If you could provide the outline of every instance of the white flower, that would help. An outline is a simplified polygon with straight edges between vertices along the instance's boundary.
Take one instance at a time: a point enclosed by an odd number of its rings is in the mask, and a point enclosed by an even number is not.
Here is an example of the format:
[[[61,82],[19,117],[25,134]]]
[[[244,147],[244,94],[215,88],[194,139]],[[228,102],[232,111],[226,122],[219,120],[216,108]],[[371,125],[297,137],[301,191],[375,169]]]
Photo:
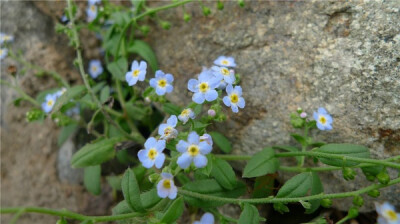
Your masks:
[[[177,188],[174,184],[173,178],[172,174],[168,173],[162,173],[161,175],[162,179],[157,185],[157,192],[158,196],[162,198],[166,198],[167,197],[171,199],[175,199],[177,195]]]
[[[205,135],[204,133],[201,137],[200,135],[200,142],[206,141],[204,142],[208,143],[211,147],[213,145],[213,141],[211,136],[210,135],[205,133]]]
[[[4,33],[0,33],[0,44],[7,43],[7,42],[11,42],[15,39],[14,38],[12,35],[8,35]]]
[[[235,86],[233,89],[232,85],[228,85],[226,88],[226,91],[228,95],[223,98],[223,101],[226,106],[231,107],[231,108],[234,113],[238,113],[238,108],[244,108],[245,106],[245,101],[243,97],[242,96],[242,88],[239,86]]]
[[[395,212],[395,210],[394,206],[387,202],[383,203],[384,204],[375,203],[376,210],[378,214],[378,224],[400,224],[400,214]]]
[[[195,113],[189,108],[185,109],[184,109],[178,117],[179,120],[182,121],[183,124],[188,123],[186,122],[190,119],[188,118],[194,119],[195,117]]]
[[[166,124],[161,124],[159,127],[158,134],[161,136],[160,139],[164,139],[168,140],[169,139],[176,138],[178,134],[178,132],[175,128],[177,124],[177,117],[174,115],[173,115],[168,119]]]
[[[57,95],[55,94],[47,94],[45,98],[45,102],[42,103],[42,108],[45,113],[49,113],[53,108],[55,104],[57,97]]]
[[[87,9],[86,10],[87,16],[87,20],[88,22],[92,22],[95,18],[96,19],[98,12],[97,6],[94,4],[89,4]]]
[[[173,88],[172,83],[174,80],[173,76],[170,74],[164,74],[164,72],[160,70],[157,70],[155,74],[155,78],[150,79],[150,86],[154,88],[156,90],[156,94],[162,96],[160,95],[165,95],[165,93],[169,93],[173,91]]]
[[[235,61],[233,57],[220,56],[214,61],[214,65],[215,64],[219,66],[230,67],[236,67]]]
[[[94,79],[98,77],[102,72],[103,74],[103,68],[101,64],[100,60],[91,60],[89,63],[89,72],[90,76]]]
[[[178,150],[181,154],[182,153],[179,157],[177,161],[177,164],[183,169],[185,169],[190,166],[191,163],[194,162],[195,167],[200,168],[201,168],[206,166],[208,161],[206,156],[205,155],[210,153],[212,149],[212,146],[210,145],[205,141],[200,141],[200,138],[198,134],[194,131],[192,131],[188,136],[188,137],[187,141],[180,140],[176,146],[177,152]]]
[[[59,97],[64,94],[64,93],[68,90],[64,87],[55,93],[57,97]]]
[[[142,164],[145,168],[150,168],[155,165],[156,168],[160,169],[162,166],[165,160],[165,154],[162,153],[165,148],[166,143],[165,140],[158,140],[158,141],[153,137],[151,137],[144,143],[145,149],[140,150],[138,153],[138,157]]]
[[[131,67],[131,71],[128,71],[125,76],[126,80],[127,81],[129,86],[132,86],[136,84],[138,80],[140,81],[144,81],[146,75],[147,63],[144,61],[140,61],[140,65],[137,60],[133,61]]]
[[[210,213],[206,213],[201,217],[200,221],[196,221],[192,224],[214,224],[214,216]]]

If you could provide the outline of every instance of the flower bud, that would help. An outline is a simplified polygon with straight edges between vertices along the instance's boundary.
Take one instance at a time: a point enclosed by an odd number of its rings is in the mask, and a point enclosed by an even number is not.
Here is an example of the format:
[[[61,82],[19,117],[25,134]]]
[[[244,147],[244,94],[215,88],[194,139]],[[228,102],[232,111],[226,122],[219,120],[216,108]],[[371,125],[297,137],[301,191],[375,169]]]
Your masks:
[[[159,182],[158,181],[160,178],[160,174],[156,173],[152,173],[154,174],[149,175],[149,177],[148,177],[150,182],[153,183]]]
[[[296,128],[301,128],[303,127],[305,123],[304,119],[300,118],[298,114],[294,113],[293,112],[290,116],[290,121],[293,127]]]
[[[56,224],[67,224],[67,221],[65,219],[61,219],[57,221]]]
[[[369,174],[365,174],[366,178],[368,181],[373,182],[375,180],[375,176]]]
[[[289,212],[289,209],[285,204],[281,203],[275,203],[273,206],[273,208],[277,211],[282,214],[286,212]]]
[[[385,172],[387,171],[383,171],[379,173],[379,175],[378,173],[376,177],[380,183],[386,185],[388,184],[390,180],[390,176]]]
[[[216,111],[213,109],[209,109],[208,111],[208,115],[212,117],[214,117],[216,115]]]
[[[146,25],[144,25],[140,27],[140,31],[145,35],[147,35],[150,30],[150,27]]]
[[[375,189],[368,192],[369,197],[370,196],[376,198],[380,196],[380,194],[379,190]]]
[[[187,13],[184,13],[184,14],[183,18],[185,22],[189,22],[191,19],[191,15]]]
[[[360,207],[364,204],[364,201],[362,197],[358,195],[354,197],[353,200],[353,204]]]
[[[217,3],[217,9],[219,10],[223,10],[224,9],[224,5],[223,2],[219,1]]]
[[[203,13],[206,17],[207,16],[211,14],[211,12],[210,8],[209,8],[205,6],[202,7]]]
[[[306,112],[302,112],[300,115],[301,119],[302,117],[303,119],[307,117],[307,113]]]
[[[326,208],[330,208],[332,205],[332,200],[327,198],[323,199],[321,201],[321,206]]]
[[[30,111],[26,112],[26,119],[28,122],[32,122],[40,119],[44,117],[45,113],[41,110],[37,109],[31,109]]]
[[[165,21],[161,21],[161,23],[160,24],[163,29],[168,30],[170,29],[171,25],[169,22]]]
[[[348,213],[348,217],[350,218],[354,218],[358,216],[358,209],[355,207],[353,207],[349,209]]]
[[[350,180],[354,180],[356,173],[353,169],[347,167],[342,170],[343,178],[348,181]]]
[[[297,111],[298,114],[301,114],[303,111],[301,107],[298,107],[296,111]]]
[[[238,0],[238,3],[240,7],[244,7],[245,3],[244,5],[244,0]]]

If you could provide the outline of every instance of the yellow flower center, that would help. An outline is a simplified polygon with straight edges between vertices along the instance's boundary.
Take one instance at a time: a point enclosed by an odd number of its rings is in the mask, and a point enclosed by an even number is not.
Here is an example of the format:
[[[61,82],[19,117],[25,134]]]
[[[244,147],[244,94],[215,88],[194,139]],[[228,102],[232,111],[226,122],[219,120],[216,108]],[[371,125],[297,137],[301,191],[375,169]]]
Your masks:
[[[90,10],[93,12],[95,12],[96,9],[94,5],[91,5]]]
[[[197,156],[195,155],[199,154],[199,147],[196,145],[190,145],[188,148],[188,153],[192,156]]]
[[[7,41],[11,39],[11,37],[9,36],[5,36],[4,35],[3,40]]]
[[[237,103],[239,99],[238,95],[235,93],[234,93],[230,95],[230,99],[232,103]]]
[[[165,136],[169,136],[171,134],[172,130],[172,128],[170,127],[168,127],[164,129],[164,134]]]
[[[228,65],[230,63],[226,60],[222,60],[221,63],[224,65]]]
[[[138,70],[134,70],[132,73],[133,78],[134,77],[137,77],[139,75],[140,71]]]
[[[324,116],[320,116],[319,119],[320,123],[325,124],[327,121],[325,117]]]
[[[181,113],[182,116],[188,116],[190,114],[190,110],[188,109],[184,109]]]
[[[149,159],[154,160],[157,155],[157,153],[156,149],[152,148],[151,148],[148,153],[148,158],[151,158]]]
[[[95,72],[97,71],[97,66],[92,66],[92,71]]]
[[[165,87],[167,85],[167,81],[164,79],[160,79],[158,82],[158,86],[163,87]]]
[[[222,67],[221,72],[224,76],[230,75],[230,73],[228,69],[227,68],[223,68]]]
[[[4,52],[2,51],[4,50],[0,49],[0,55]]]
[[[396,211],[391,210],[387,210],[384,212],[385,216],[386,217],[391,221],[396,221],[398,218],[396,213],[394,212]]]
[[[169,179],[165,179],[163,182],[163,187],[167,189],[170,189],[171,187],[171,181]]]
[[[206,91],[210,88],[209,87],[208,83],[204,82],[202,82],[199,86],[200,93],[201,92],[208,92]]]
[[[54,103],[54,101],[53,100],[49,100],[47,103],[48,106],[52,106]]]

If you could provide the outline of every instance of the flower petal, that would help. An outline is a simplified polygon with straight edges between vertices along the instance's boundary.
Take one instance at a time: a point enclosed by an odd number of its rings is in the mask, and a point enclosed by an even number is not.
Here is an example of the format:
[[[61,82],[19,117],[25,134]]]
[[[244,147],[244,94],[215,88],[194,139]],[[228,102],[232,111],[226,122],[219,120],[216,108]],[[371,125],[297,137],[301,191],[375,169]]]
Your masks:
[[[166,92],[166,88],[163,88],[157,87],[156,90],[157,95],[161,95],[160,96],[165,94]]]
[[[164,140],[158,140],[155,146],[155,148],[156,148],[158,152],[163,152],[164,148],[165,150],[166,145],[166,141]]]
[[[154,148],[156,146],[157,142],[157,140],[153,137],[151,137],[147,139],[144,145],[146,149]]]
[[[228,96],[225,96],[223,99],[224,104],[229,107],[231,106],[231,104],[230,100]]]
[[[157,193],[160,198],[166,198],[169,194],[169,190],[164,188],[163,185],[164,180],[161,180],[157,185]]]
[[[205,99],[210,102],[213,101],[218,98],[218,94],[216,90],[209,90],[205,95]]]
[[[174,115],[170,116],[171,117],[167,120],[167,124],[170,126],[175,127],[178,121],[176,116]]]
[[[157,86],[157,80],[154,78],[150,79],[150,82],[149,83],[151,87],[156,88]]]
[[[238,113],[239,109],[238,111],[238,106],[235,104],[231,104],[231,108],[234,113]]]
[[[202,217],[200,221],[202,222],[200,223],[207,224],[214,224],[214,216],[210,213],[205,213]]]
[[[228,86],[227,84],[226,91],[229,96],[233,90],[233,86],[229,84]]]
[[[161,78],[164,77],[164,72],[160,70],[157,70],[155,74],[156,79],[157,78]]]
[[[196,92],[192,97],[192,99],[195,103],[200,104],[202,104],[205,100],[204,95],[202,93],[198,92]]]
[[[189,153],[186,152],[184,153],[178,158],[177,163],[182,169],[185,169],[190,166],[191,162],[192,162],[192,158]]]
[[[240,97],[242,94],[242,90],[241,86],[235,86],[234,88],[234,92],[235,90]]]
[[[200,142],[199,145],[199,149],[201,154],[206,155],[204,154],[209,154],[211,152],[212,148],[212,146],[211,145],[206,142],[208,141],[202,141],[204,142]]]
[[[166,88],[166,93],[169,93],[173,91],[173,86],[171,85],[167,85]]]
[[[134,60],[131,65],[131,70],[135,70],[139,68],[139,66],[138,61]]]
[[[166,74],[165,77],[168,83],[172,83],[174,80],[173,76],[170,74]]]
[[[147,157],[148,151],[143,149],[139,151],[138,154],[139,161],[141,161],[141,162],[148,158],[148,155]]]
[[[161,172],[161,177],[165,179],[173,179],[173,175],[169,173],[163,172],[162,174]]]
[[[176,146],[177,151],[182,152],[180,153],[184,153],[186,152],[188,147],[189,147],[189,145],[186,141],[180,140]]]
[[[237,105],[239,108],[244,108],[245,106],[245,101],[243,97],[240,97],[238,102]]]
[[[152,160],[148,158],[144,159],[146,160],[140,161],[142,162],[142,166],[146,168],[150,168],[154,166],[154,160]]]
[[[195,167],[200,168],[202,168],[206,166],[208,161],[206,156],[205,156],[201,154],[197,154],[199,155],[195,156],[193,160],[194,160],[194,163]]]
[[[140,61],[139,69],[142,70],[146,71],[147,67],[147,63],[144,61]]]
[[[168,197],[172,200],[176,198],[177,196],[177,190],[178,192],[177,188],[173,183],[172,181],[172,185],[170,190],[169,193]]]
[[[319,109],[318,107],[318,113],[321,114],[327,114],[327,110],[326,112],[325,108],[320,107]]]
[[[159,126],[158,133],[159,135],[163,135],[164,134],[164,130],[168,127],[168,124],[162,124]]]
[[[195,88],[198,86],[199,82],[195,79],[190,79],[188,82],[188,90],[190,90],[192,92],[197,92],[198,90],[198,88]]]
[[[160,153],[155,160],[155,167],[159,169],[162,167],[165,160],[165,155],[166,154]]]

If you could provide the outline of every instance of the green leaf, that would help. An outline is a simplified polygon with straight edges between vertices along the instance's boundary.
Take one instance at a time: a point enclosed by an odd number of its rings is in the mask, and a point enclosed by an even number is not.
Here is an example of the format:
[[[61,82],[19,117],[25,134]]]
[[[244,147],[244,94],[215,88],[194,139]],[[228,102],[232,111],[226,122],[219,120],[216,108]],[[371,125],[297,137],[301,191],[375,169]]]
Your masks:
[[[273,193],[275,179],[274,175],[271,174],[263,176],[257,177],[256,177],[252,194],[252,198],[265,198],[274,194]]]
[[[122,57],[116,61],[112,62],[107,65],[107,69],[110,71],[114,78],[118,79],[122,81],[125,81],[125,76],[127,72],[128,67],[128,63],[126,58]]]
[[[137,38],[129,48],[128,46],[128,52],[135,53],[139,55],[145,60],[147,61],[154,72],[157,70],[158,70],[158,65],[156,56],[151,47],[145,42],[141,40],[137,40]]]
[[[364,174],[366,174],[370,175],[375,176],[381,172],[384,168],[384,166],[380,165],[375,165],[377,166],[373,166],[363,167],[361,168]]]
[[[237,183],[236,178],[236,176],[232,168],[229,163],[224,160],[218,158],[214,158],[212,162],[213,164],[211,172],[211,176],[215,177],[215,178],[220,185],[226,189],[230,190],[234,189]]]
[[[323,192],[323,186],[319,177],[317,173],[316,172],[312,172],[312,181],[310,195],[315,195],[319,194]],[[319,199],[315,200],[310,200],[309,202],[311,205],[311,207],[307,209],[306,210],[306,214],[310,214],[314,212],[319,208],[321,200]]]
[[[127,113],[128,113],[129,117],[133,118],[132,119],[140,121],[141,120],[147,115],[149,114],[149,110],[148,110],[142,105],[134,105],[130,103],[129,103],[125,105]]]
[[[195,104],[194,109],[193,110],[196,115],[199,115],[200,114],[202,110],[202,106],[204,105],[200,104]]]
[[[279,164],[279,162],[275,157],[274,151],[272,147],[268,147],[257,153],[253,156],[247,164],[245,168],[243,173],[243,177],[249,178],[252,177],[262,176],[266,174],[275,173],[278,168]]]
[[[133,211],[125,200],[123,200],[117,204],[112,210],[112,214],[115,215],[124,214],[133,212]]]
[[[121,186],[122,176],[107,176],[106,179],[109,184],[110,185],[112,189],[120,191],[121,190],[122,190]]]
[[[113,146],[122,139],[117,137],[118,138],[103,139],[96,142],[87,144],[72,156],[71,163],[72,167],[76,168],[80,168],[90,166],[98,165],[109,160],[113,158],[115,153]]]
[[[293,177],[287,181],[285,183],[280,189],[278,192],[276,197],[282,198],[287,197],[298,197],[305,196],[310,189],[311,189],[313,176],[311,172],[305,172],[297,175]]]
[[[101,166],[99,165],[95,166],[86,167],[84,170],[84,185],[89,192],[95,195],[99,195],[101,192],[101,185],[100,181],[101,175]]]
[[[60,146],[75,132],[78,128],[78,124],[74,123],[71,124],[66,126],[65,126],[62,128],[58,137],[58,141],[57,142],[58,146]]]
[[[77,85],[66,90],[66,92],[61,95],[56,101],[54,106],[52,110],[52,113],[57,112],[64,104],[77,97],[82,96],[86,93],[86,87],[83,85]]]
[[[110,90],[109,86],[107,86],[103,88],[100,93],[100,99],[101,103],[102,103],[106,102],[110,95]]]
[[[255,206],[247,203],[244,204],[244,208],[243,210],[238,221],[238,224],[258,224],[260,220],[260,218],[258,210]]]
[[[161,223],[172,223],[179,219],[183,213],[184,209],[184,202],[182,197],[178,197],[180,198],[175,199],[163,216],[161,220]]]
[[[158,195],[157,193],[157,189],[154,188],[149,191],[145,192],[140,195],[142,204],[146,208],[150,208],[154,206],[159,202],[161,201],[161,199]]]
[[[54,89],[49,89],[38,93],[38,95],[36,97],[36,101],[40,103],[40,104],[44,102],[45,100],[46,95],[49,94],[53,94],[59,90],[61,89],[58,88],[52,88]]]
[[[296,134],[291,134],[292,137],[298,142],[302,145],[304,146],[307,145],[307,141],[303,136]]]
[[[318,152],[339,155],[350,157],[363,158],[370,158],[370,156],[369,149],[365,147],[360,145],[350,144],[327,144],[313,151]],[[341,167],[345,167],[354,166],[359,164],[359,162],[347,161],[345,161],[341,159],[323,158],[319,158],[322,163],[333,166]]]
[[[206,156],[208,160],[209,161],[205,167],[200,169],[201,172],[208,177],[209,177],[213,168],[213,158],[212,154],[210,154],[206,155]]]
[[[218,132],[211,132],[209,133],[212,137],[213,141],[222,151],[226,153],[230,153],[232,149],[232,146],[229,140],[222,134]]]
[[[287,151],[292,152],[298,152],[301,150],[296,147],[290,146],[279,145],[277,146],[273,146],[274,149],[278,149]],[[301,159],[301,157],[299,156],[297,156],[295,157],[298,163],[300,163]]]
[[[124,198],[130,207],[135,211],[144,211],[143,206],[141,201],[140,192],[139,186],[134,172],[129,168],[128,168],[125,173],[122,180],[121,185]]]
[[[179,115],[181,113],[182,109],[178,106],[171,103],[165,103],[163,106],[163,110],[167,113],[171,115]]]

